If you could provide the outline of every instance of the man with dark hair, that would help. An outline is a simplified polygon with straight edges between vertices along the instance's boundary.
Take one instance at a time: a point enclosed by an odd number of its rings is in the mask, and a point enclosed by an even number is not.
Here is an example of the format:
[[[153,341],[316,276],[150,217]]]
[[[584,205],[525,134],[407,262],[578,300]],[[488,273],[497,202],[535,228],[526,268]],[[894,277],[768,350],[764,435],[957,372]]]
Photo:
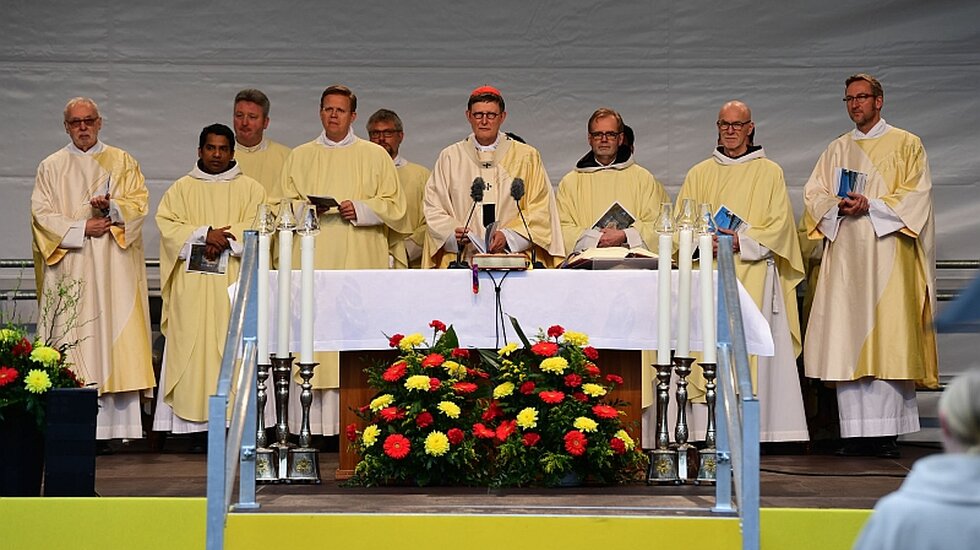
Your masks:
[[[406,202],[406,209],[409,225],[413,230],[403,241],[410,268],[419,268],[421,264],[422,248],[427,230],[422,209],[424,186],[430,175],[430,171],[423,166],[407,161],[400,153],[400,146],[404,138],[403,124],[399,116],[393,111],[381,108],[369,117],[366,127],[370,140],[384,148],[393,159]]]
[[[529,252],[546,266],[556,265],[565,255],[553,191],[538,151],[532,147],[509,138],[499,130],[507,116],[502,96],[498,90],[488,85],[474,90],[469,97],[465,114],[473,131],[467,138],[445,148],[438,157],[432,175],[426,185],[424,210],[428,231],[423,253],[423,267],[445,267],[456,258],[467,260],[478,250],[470,241],[470,234],[482,242],[489,239],[488,253]],[[477,208],[467,227],[467,217],[474,202],[472,191],[477,177],[485,183],[482,198],[483,208]],[[524,182],[524,192],[519,202],[530,231],[528,235],[512,194],[513,182],[519,178]],[[483,217],[493,212],[495,224]],[[488,226],[492,228],[490,238],[486,240],[485,233]]]
[[[275,200],[275,194],[278,190],[280,176],[283,164],[290,151],[288,147],[265,137],[264,133],[270,122],[270,100],[262,91],[255,89],[244,89],[237,94],[234,100],[233,117],[236,145],[235,159],[242,173],[255,179],[263,185],[271,202]]]
[[[231,309],[227,288],[238,279],[243,232],[252,225],[258,205],[266,201],[265,191],[259,182],[241,173],[234,160],[235,136],[231,129],[220,123],[203,128],[199,138],[198,161],[189,174],[175,181],[162,198],[155,218],[161,234],[160,265],[163,304],[161,330],[166,339],[160,386],[161,392],[154,418],[154,430],[182,433],[207,431],[207,403],[216,386]]]
[[[307,199],[311,196],[330,196],[339,203],[339,208],[320,210],[320,232],[316,238],[315,269],[374,269],[403,268],[408,266],[403,238],[413,232],[406,211],[406,201],[392,157],[380,146],[355,136],[351,127],[356,118],[357,97],[347,86],[333,85],[322,91],[319,111],[323,131],[316,139],[295,148],[285,162],[281,180],[281,197],[288,199]],[[337,352],[316,352],[313,359],[319,363],[312,380],[314,393],[310,416],[311,429],[314,434],[334,435],[339,433],[339,361]],[[290,406],[290,426],[298,428],[300,424],[298,397],[293,397],[295,404]],[[300,239],[294,239],[294,267],[298,269]]]
[[[100,392],[96,436],[99,440],[142,437],[140,394],[154,387],[142,226],[148,211],[148,192],[138,163],[129,153],[98,140],[103,121],[94,100],[78,97],[69,101],[64,110],[64,127],[72,142],[44,159],[38,167],[35,186],[31,198],[33,248],[39,299],[57,291],[66,279],[81,282],[78,306],[63,312],[46,312],[56,317],[38,325],[39,337],[56,344],[76,342],[67,352],[71,368],[86,384],[94,384]],[[73,319],[78,320],[67,334],[50,333]]]
[[[809,438],[796,360],[802,349],[796,290],[803,278],[803,266],[792,208],[782,170],[779,165],[767,158],[763,147],[751,144],[755,126],[750,108],[740,100],[727,101],[720,109],[716,123],[718,145],[709,158],[697,164],[689,170],[677,198],[677,207],[686,199],[693,199],[696,204],[709,204],[716,213],[723,205],[744,222],[736,232],[722,227],[718,232],[732,235],[736,275],[770,325],[775,347],[774,357],[750,356],[754,384],[760,403],[760,442],[805,441]],[[696,364],[691,375],[691,395],[698,400],[706,385]]]
[[[938,357],[932,321],[936,298],[935,287],[934,226],[930,171],[924,146],[917,136],[887,124],[880,114],[883,104],[883,89],[875,77],[862,73],[847,78],[843,102],[856,128],[833,141],[820,158],[804,188],[805,222],[809,239],[822,241],[823,255],[808,323],[804,352],[806,375],[836,383],[841,435],[844,440],[841,455],[870,454],[886,457],[898,456],[897,435],[919,430],[916,384],[938,388]]]

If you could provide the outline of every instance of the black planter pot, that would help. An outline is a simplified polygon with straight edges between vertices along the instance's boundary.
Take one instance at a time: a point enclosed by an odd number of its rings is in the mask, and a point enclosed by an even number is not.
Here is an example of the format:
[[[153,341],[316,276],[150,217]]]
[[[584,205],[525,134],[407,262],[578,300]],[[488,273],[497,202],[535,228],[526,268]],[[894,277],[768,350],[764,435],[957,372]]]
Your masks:
[[[33,415],[19,409],[7,408],[4,412],[4,418],[0,425],[0,496],[15,497],[40,497],[44,458],[44,439]]]

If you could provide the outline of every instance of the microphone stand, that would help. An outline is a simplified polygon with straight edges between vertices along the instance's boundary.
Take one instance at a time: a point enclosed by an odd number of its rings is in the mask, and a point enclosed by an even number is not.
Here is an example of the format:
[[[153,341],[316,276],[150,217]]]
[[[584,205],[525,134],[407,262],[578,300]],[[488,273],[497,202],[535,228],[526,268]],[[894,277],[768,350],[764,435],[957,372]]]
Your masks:
[[[470,267],[467,261],[462,259],[463,246],[462,239],[457,239],[457,246],[456,259],[449,263],[447,267],[449,269],[469,269]],[[468,228],[478,202],[475,199],[464,227]]]

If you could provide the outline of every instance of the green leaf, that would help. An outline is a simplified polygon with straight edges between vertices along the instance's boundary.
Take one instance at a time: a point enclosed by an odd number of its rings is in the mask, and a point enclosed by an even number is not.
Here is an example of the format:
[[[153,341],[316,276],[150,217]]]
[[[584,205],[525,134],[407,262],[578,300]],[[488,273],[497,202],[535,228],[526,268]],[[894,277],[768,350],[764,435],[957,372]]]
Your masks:
[[[525,349],[529,350],[532,345],[521,327],[518,320],[515,317],[508,315],[515,330]]]

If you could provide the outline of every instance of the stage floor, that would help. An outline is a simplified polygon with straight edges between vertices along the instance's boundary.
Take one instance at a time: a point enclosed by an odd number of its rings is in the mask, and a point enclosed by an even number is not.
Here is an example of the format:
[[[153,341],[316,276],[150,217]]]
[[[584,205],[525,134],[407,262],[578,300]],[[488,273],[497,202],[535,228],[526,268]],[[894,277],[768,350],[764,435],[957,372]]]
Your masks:
[[[714,503],[714,487],[693,486],[648,486],[642,482],[616,486],[545,489],[541,488],[513,489],[385,487],[381,488],[345,488],[332,479],[338,463],[338,453],[324,451],[320,460],[322,483],[318,485],[259,485],[256,492],[261,512],[291,513],[442,514],[516,514],[644,516],[659,515],[703,516]],[[898,488],[916,459],[940,451],[933,445],[903,444],[900,459],[838,457],[829,452],[796,450],[796,454],[763,454],[761,462],[761,506],[765,508],[812,508],[871,509],[879,498]],[[114,454],[97,457],[96,490],[103,497],[128,496],[151,497],[201,497],[205,495],[206,477],[206,455],[189,453],[187,439],[171,438],[162,452],[149,452],[144,441],[123,445],[113,441]]]

